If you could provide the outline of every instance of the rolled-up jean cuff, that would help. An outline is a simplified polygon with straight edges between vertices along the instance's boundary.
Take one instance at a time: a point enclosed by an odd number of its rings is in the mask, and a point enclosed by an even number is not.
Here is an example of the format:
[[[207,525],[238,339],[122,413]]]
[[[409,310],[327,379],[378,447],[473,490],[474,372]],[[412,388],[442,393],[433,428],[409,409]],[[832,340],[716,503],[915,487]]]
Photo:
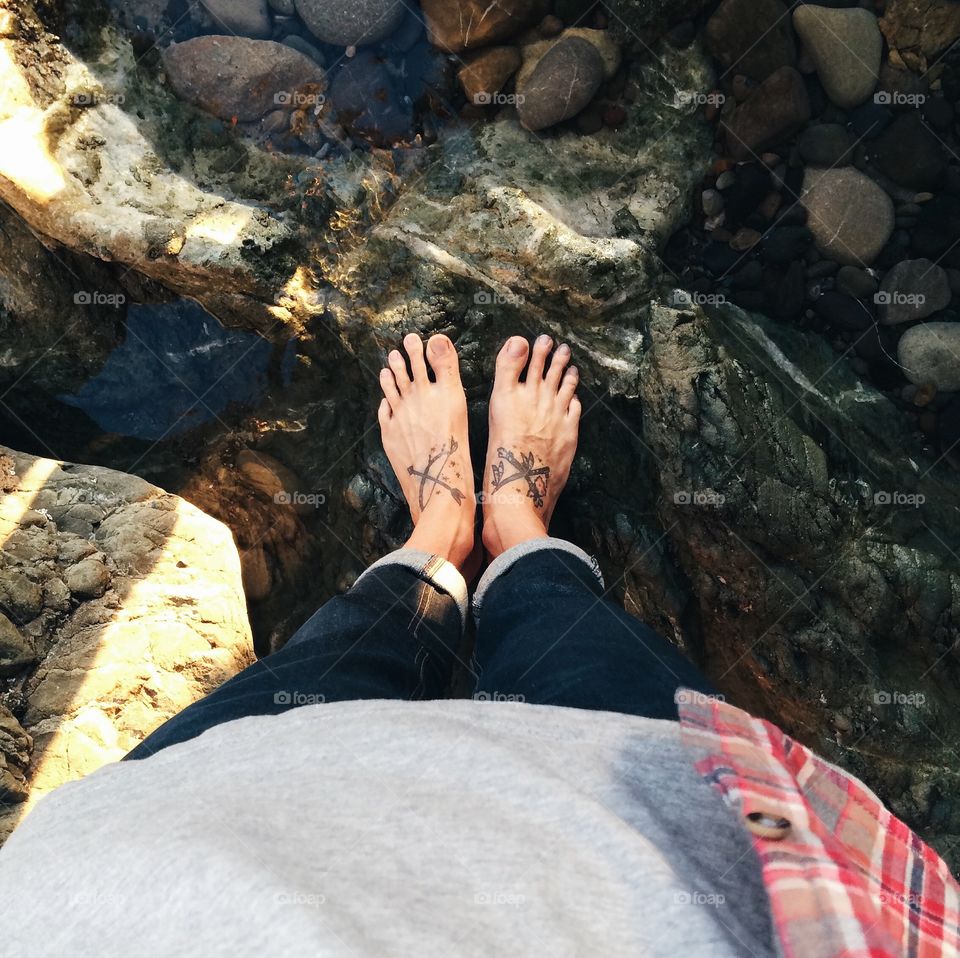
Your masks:
[[[604,580],[596,560],[582,549],[567,540],[551,537],[543,537],[521,543],[502,553],[489,565],[478,583],[473,599],[473,614],[478,617],[486,593],[495,580],[523,557],[541,551],[549,550],[565,552],[587,565],[596,577],[600,588],[604,588]]]
[[[454,565],[442,557],[417,550],[402,548],[386,555],[369,566],[358,578],[355,584],[376,569],[388,566],[402,566],[411,570],[419,577],[441,591],[449,595],[455,602],[459,611],[462,631],[466,623],[469,607],[469,597],[467,585],[463,577]]]

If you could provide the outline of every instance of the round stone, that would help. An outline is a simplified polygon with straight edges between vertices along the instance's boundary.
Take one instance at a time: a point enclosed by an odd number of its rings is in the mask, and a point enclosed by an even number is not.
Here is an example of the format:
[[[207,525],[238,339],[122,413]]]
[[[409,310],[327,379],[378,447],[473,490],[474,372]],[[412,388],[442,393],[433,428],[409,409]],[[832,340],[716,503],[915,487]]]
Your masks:
[[[898,357],[908,379],[915,384],[933,383],[939,391],[951,392],[960,390],[960,323],[938,322],[928,322],[911,328],[901,337],[898,347]]]
[[[836,167],[849,165],[857,142],[856,137],[840,124],[816,124],[803,131],[799,141],[799,148],[802,158],[808,165],[822,167]]]
[[[821,170],[808,168],[805,174],[801,199],[808,212],[807,224],[813,234],[817,249],[825,256],[844,264],[860,266],[870,265],[879,254],[893,233],[895,217],[893,204],[889,196],[867,176],[851,167],[841,169]]]
[[[521,124],[528,130],[535,131],[552,126],[579,113],[594,97],[604,78],[604,70],[602,58],[594,45],[581,37],[560,38],[543,56],[517,89],[517,108]]]
[[[923,319],[947,307],[952,297],[948,275],[942,267],[925,258],[903,261],[892,267],[885,276],[876,297],[879,308],[880,321],[887,326]]]
[[[707,49],[720,63],[727,73],[742,74],[760,82],[782,66],[795,66],[796,56],[795,42],[790,26],[787,8],[781,0],[724,0],[706,24],[705,37]]]
[[[401,0],[296,0],[297,11],[311,32],[324,42],[345,47],[374,43],[386,38],[398,27],[406,9]]]

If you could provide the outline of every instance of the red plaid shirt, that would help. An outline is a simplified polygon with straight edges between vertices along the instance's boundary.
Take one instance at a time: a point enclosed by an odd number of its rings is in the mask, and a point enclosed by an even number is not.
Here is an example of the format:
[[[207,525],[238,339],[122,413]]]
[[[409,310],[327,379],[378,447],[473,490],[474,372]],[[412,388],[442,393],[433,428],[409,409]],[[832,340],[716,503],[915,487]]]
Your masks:
[[[903,955],[925,958],[960,955],[960,888],[943,861],[903,823],[893,816],[863,783],[822,759],[772,725],[730,705],[689,690],[679,690],[677,697],[684,740],[698,753],[697,769],[744,819],[758,855],[783,958],[896,958]]]

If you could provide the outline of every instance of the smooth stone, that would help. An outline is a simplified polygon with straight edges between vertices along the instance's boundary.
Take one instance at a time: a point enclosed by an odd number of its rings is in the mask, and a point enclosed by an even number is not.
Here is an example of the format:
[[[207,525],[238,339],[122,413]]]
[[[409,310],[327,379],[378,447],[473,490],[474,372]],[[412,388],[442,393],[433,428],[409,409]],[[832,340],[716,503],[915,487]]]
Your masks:
[[[541,58],[522,84],[518,83],[517,109],[521,125],[532,132],[546,128],[576,115],[591,101],[604,79],[604,68],[602,58],[594,45],[581,37],[562,37]]]
[[[724,0],[705,25],[705,44],[709,53],[716,58],[727,72],[742,74],[760,82],[783,66],[794,66],[796,62],[796,46],[791,28],[787,8],[781,0]]]
[[[886,61],[881,67],[875,101],[889,106],[894,110],[912,109],[924,101],[928,91],[928,83],[925,77],[913,73]]]
[[[311,32],[323,42],[346,47],[375,43],[388,37],[399,25],[406,11],[406,7],[402,0],[296,0],[297,12]]]
[[[0,677],[5,677],[14,674],[37,660],[37,656],[31,640],[19,630],[16,625],[0,611]]]
[[[785,66],[776,71],[764,80],[749,99],[737,107],[731,120],[727,124],[726,139],[728,152],[734,159],[743,160],[792,135],[810,119],[810,103],[802,76],[792,66]]]
[[[817,248],[823,255],[847,265],[870,265],[886,244],[894,229],[894,206],[888,195],[864,174],[850,167],[832,170],[807,169],[804,178],[801,199],[808,212],[807,224],[813,233]]]
[[[422,0],[421,5],[431,43],[446,52],[459,53],[513,38],[525,28],[538,23],[549,11],[548,0],[499,0],[495,4],[485,0]],[[324,4],[330,0],[315,0]]]
[[[291,34],[284,38],[281,42],[285,45],[311,58],[314,62],[319,64],[321,67],[325,66],[325,59],[323,53],[318,47],[301,37],[295,34]]]
[[[203,6],[213,22],[214,27],[218,32],[234,34],[244,37],[259,39],[269,38],[271,31],[271,19],[266,0],[200,0]]]
[[[362,51],[343,64],[334,77],[328,97],[334,116],[353,135],[379,146],[389,146],[410,134],[413,118],[412,107],[399,93],[390,73],[373,51]]]
[[[296,11],[295,0],[268,0],[268,4],[275,12],[284,16],[296,16]]]
[[[952,297],[948,276],[945,270],[928,259],[915,259],[901,262],[892,267],[883,278],[877,298],[880,307],[879,311],[880,321],[887,326],[922,319],[947,307]]]
[[[793,15],[794,26],[817,69],[817,75],[830,100],[846,110],[856,107],[872,95],[878,81],[883,42],[876,16],[864,9],[834,9],[806,4],[796,8]]]
[[[292,100],[294,93],[308,86],[325,90],[326,78],[323,68],[301,53],[277,42],[230,36],[201,36],[167,47],[162,53],[162,62],[170,86],[178,96],[222,119],[256,120],[271,110]]]
[[[813,307],[815,312],[822,320],[839,329],[854,332],[860,332],[873,325],[873,317],[871,313],[860,300],[835,291],[825,291],[814,302]]]
[[[938,137],[929,130],[916,111],[898,116],[875,142],[871,150],[875,164],[881,171],[897,183],[915,190],[935,189],[939,184],[946,166],[946,159]]]
[[[947,392],[960,391],[960,323],[930,322],[918,325],[906,331],[898,343],[898,358],[907,378],[915,384],[934,383],[938,390]]]
[[[500,46],[485,49],[470,58],[460,70],[457,76],[469,102],[485,106],[493,102],[494,97],[521,65],[522,59],[519,49],[512,46]]]
[[[867,271],[854,266],[844,266],[839,269],[836,278],[836,291],[858,299],[872,300],[878,289],[878,280]]]
[[[893,113],[887,106],[871,101],[867,101],[850,112],[848,117],[851,130],[858,139],[868,141],[877,138],[893,119]]]
[[[704,215],[709,217],[718,215],[724,208],[724,200],[722,195],[716,188],[703,191],[701,198],[701,205]]]
[[[813,236],[810,230],[805,226],[784,226],[773,229],[765,236],[762,245],[761,254],[766,261],[772,263],[786,264],[802,258],[813,240]]]
[[[603,65],[605,80],[611,80],[616,74],[622,62],[622,53],[620,45],[609,31],[583,28],[572,28],[564,31],[557,37],[524,44],[521,50],[523,63],[516,76],[516,86],[518,90],[527,81],[544,55],[558,43],[570,38],[578,37],[592,44],[600,55]]]
[[[823,167],[836,167],[849,165],[857,142],[856,137],[840,124],[818,124],[809,127],[802,132],[798,145],[800,154],[807,165]]]

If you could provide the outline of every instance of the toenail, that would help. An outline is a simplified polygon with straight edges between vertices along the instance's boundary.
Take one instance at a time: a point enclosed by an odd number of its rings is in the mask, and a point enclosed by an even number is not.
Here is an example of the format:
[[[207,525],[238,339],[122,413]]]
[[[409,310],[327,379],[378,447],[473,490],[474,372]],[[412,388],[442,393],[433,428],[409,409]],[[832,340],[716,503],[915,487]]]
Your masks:
[[[564,343],[558,347],[558,352],[565,355],[570,352],[570,348],[568,344]]]
[[[522,355],[525,351],[526,343],[521,337],[514,337],[511,341],[509,349],[509,354],[518,357]]]
[[[432,339],[431,346],[433,351],[439,354],[448,351],[449,345],[447,338],[442,336]]]
[[[541,334],[538,338],[538,343],[542,345],[548,345],[551,341],[551,337],[546,334]]]

